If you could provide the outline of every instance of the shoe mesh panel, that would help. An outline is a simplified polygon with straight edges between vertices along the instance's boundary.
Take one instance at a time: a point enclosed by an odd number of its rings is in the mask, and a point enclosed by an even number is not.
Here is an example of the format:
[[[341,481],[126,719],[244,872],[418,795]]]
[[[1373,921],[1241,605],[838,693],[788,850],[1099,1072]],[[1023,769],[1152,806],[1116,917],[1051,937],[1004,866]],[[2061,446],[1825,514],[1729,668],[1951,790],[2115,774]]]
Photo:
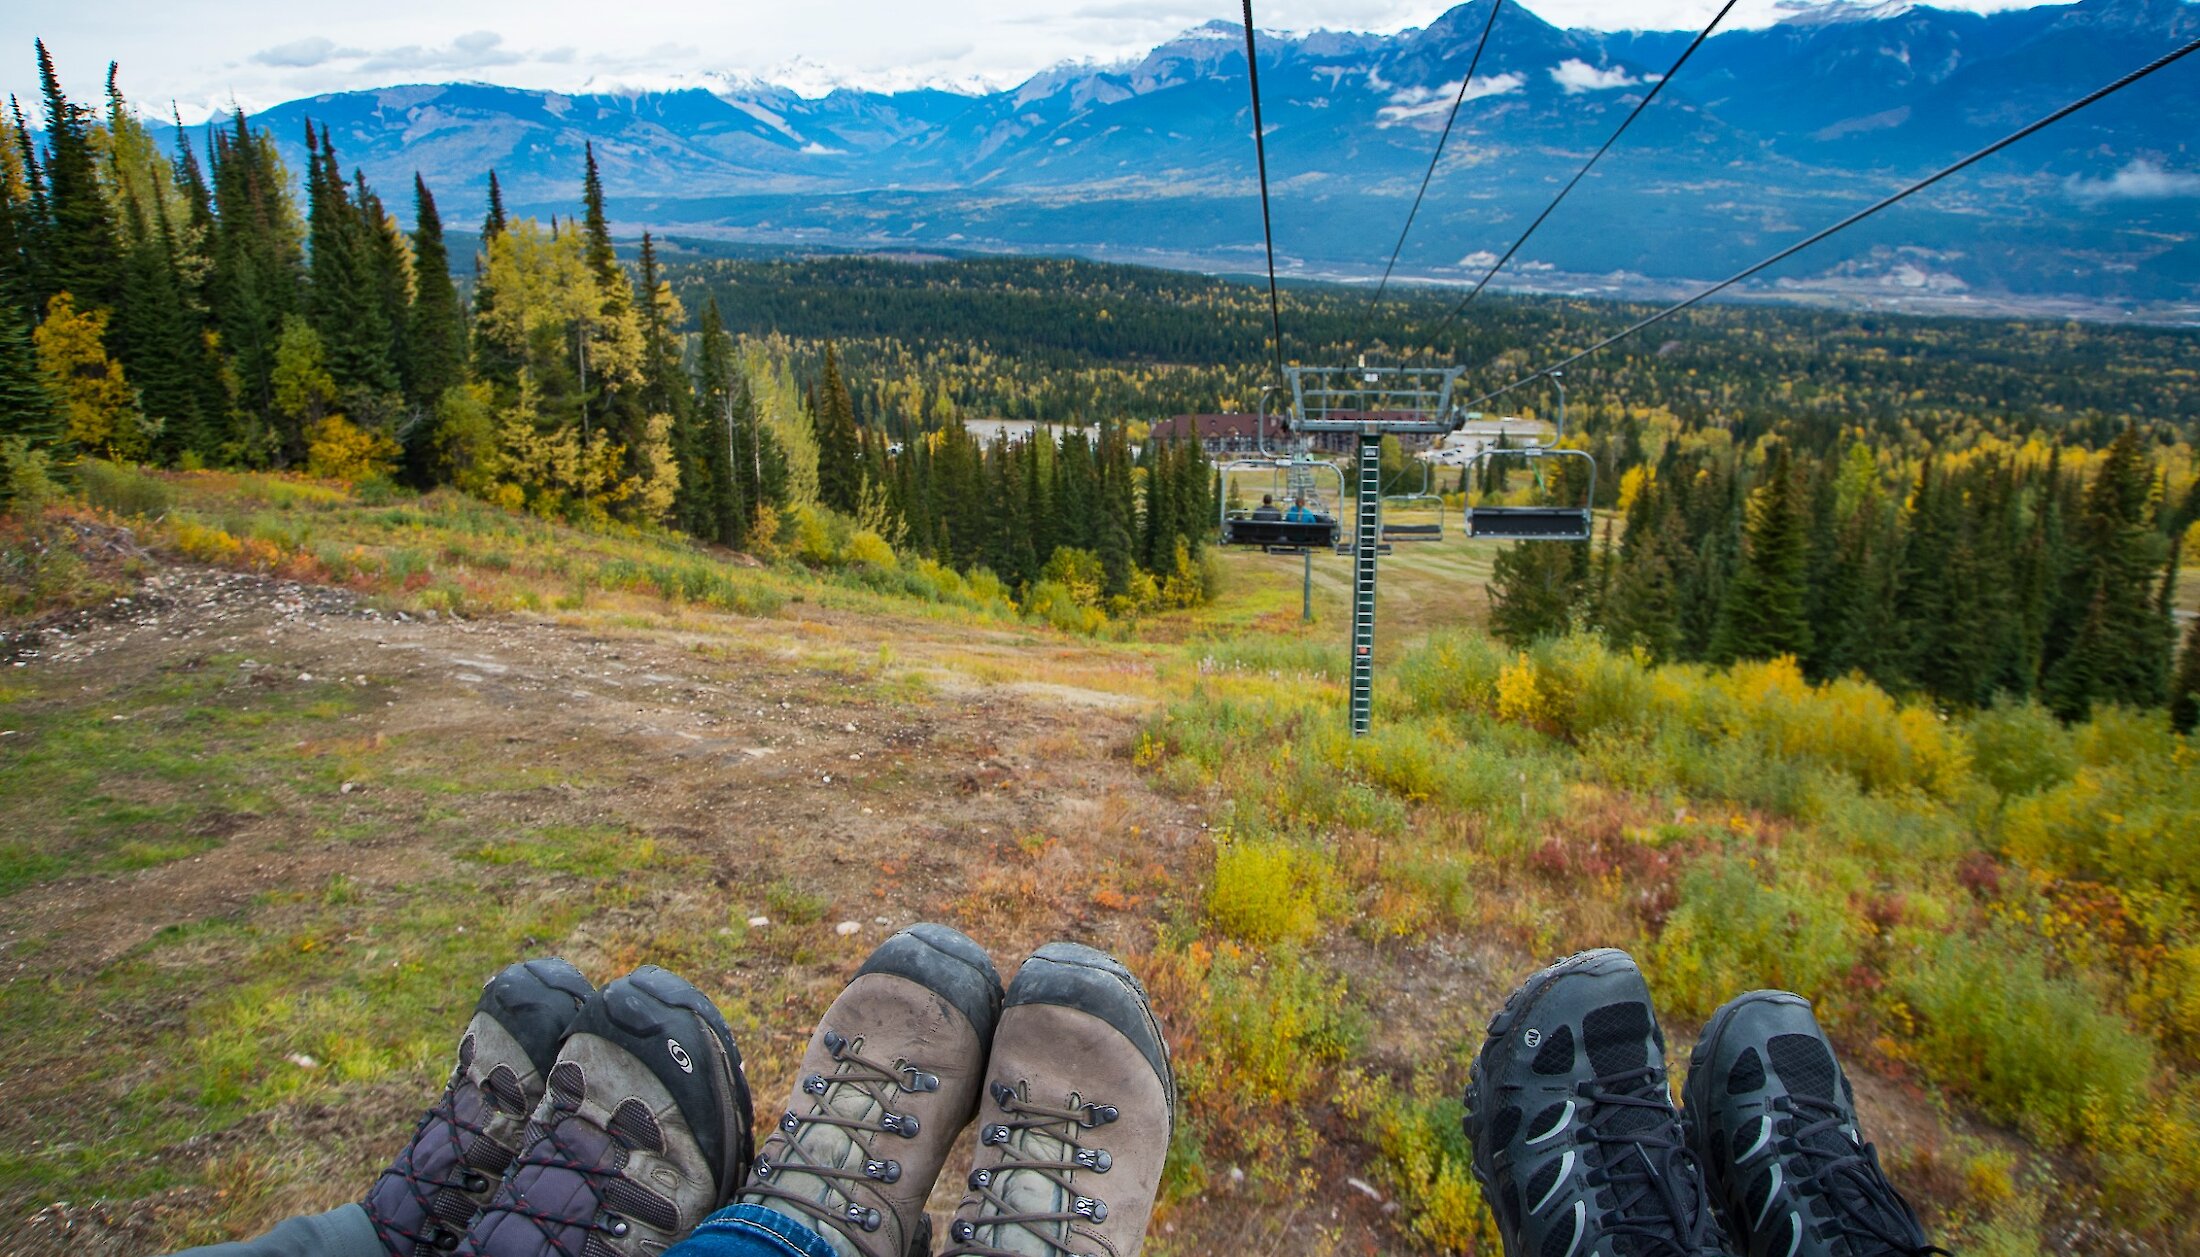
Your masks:
[[[1758,1089],[1765,1085],[1766,1075],[1762,1060],[1755,1047],[1745,1048],[1730,1070],[1727,1081],[1727,1092],[1733,1095],[1745,1094]]]
[[[1546,1038],[1532,1062],[1532,1068],[1538,1074],[1555,1076],[1569,1073],[1574,1067],[1574,1037],[1570,1026],[1561,1025]]]
[[[1540,1111],[1529,1125],[1527,1131],[1528,1136],[1532,1138],[1545,1135],[1564,1114],[1566,1105],[1562,1102],[1552,1104]]]
[[[1521,1208],[1525,1211],[1532,1211],[1537,1203],[1545,1198],[1559,1178],[1560,1161],[1547,1161],[1531,1178],[1522,1193]]]
[[[606,1127],[616,1140],[629,1149],[641,1149],[653,1152],[663,1152],[665,1145],[663,1134],[656,1117],[648,1107],[638,1099],[630,1098],[620,1104]]]
[[[1522,1110],[1517,1106],[1507,1106],[1499,1111],[1490,1125],[1487,1138],[1491,1148],[1504,1148],[1518,1133],[1523,1117]]]
[[[1648,1039],[1652,1030],[1649,1007],[1641,1001],[1604,1005],[1588,1013],[1582,1022],[1585,1041],[1592,1068],[1601,1077],[1644,1067],[1648,1062]]]
[[[1575,1248],[1577,1223],[1569,1212],[1562,1225],[1553,1228],[1545,1237],[1540,1249],[1540,1257],[1566,1257]]]
[[[1745,1192],[1746,1217],[1735,1220],[1744,1227],[1761,1214],[1772,1189],[1772,1171],[1768,1168],[1754,1176]]]
[[[585,1077],[580,1064],[570,1060],[562,1060],[554,1067],[547,1080],[548,1092],[558,1107],[569,1111],[578,1107],[585,1092]]]
[[[674,1202],[627,1177],[610,1180],[603,1197],[604,1207],[612,1213],[639,1220],[661,1231],[676,1232],[680,1230],[678,1211]]]
[[[1831,1054],[1825,1043],[1814,1035],[1798,1034],[1773,1035],[1767,1046],[1773,1063],[1789,1092],[1830,1103],[1835,1100],[1836,1068]]]
[[[1762,1131],[1762,1119],[1749,1123],[1737,1129],[1733,1134],[1730,1155],[1737,1160],[1754,1145]]]
[[[514,1070],[509,1065],[500,1063],[483,1081],[482,1089],[486,1097],[501,1111],[516,1115],[526,1113],[529,1107],[527,1098]]]

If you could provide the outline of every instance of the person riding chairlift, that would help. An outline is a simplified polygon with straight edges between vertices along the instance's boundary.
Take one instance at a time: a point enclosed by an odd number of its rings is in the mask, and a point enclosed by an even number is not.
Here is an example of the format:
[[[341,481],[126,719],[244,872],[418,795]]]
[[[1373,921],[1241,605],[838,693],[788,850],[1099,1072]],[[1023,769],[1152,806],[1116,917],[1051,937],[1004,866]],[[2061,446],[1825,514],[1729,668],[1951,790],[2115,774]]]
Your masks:
[[[1275,505],[1272,494],[1263,494],[1261,505],[1251,513],[1250,520],[1257,522],[1280,522],[1284,517]]]
[[[1321,516],[1307,507],[1303,497],[1296,497],[1283,517],[1286,522],[1299,523],[1321,523]]]

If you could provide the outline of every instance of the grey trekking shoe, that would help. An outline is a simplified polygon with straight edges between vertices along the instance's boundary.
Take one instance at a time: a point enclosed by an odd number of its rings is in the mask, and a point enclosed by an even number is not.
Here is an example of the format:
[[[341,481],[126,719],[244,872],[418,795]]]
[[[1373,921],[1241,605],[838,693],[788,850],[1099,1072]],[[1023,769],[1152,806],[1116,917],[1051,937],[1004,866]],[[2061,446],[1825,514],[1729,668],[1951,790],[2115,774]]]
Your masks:
[[[596,988],[561,958],[543,958],[510,965],[487,982],[459,1045],[456,1065],[440,1099],[421,1119],[410,1141],[361,1202],[383,1244],[396,1257],[442,1252],[456,1247],[519,1151],[529,1117],[545,1091],[545,1080],[569,1025]]]
[[[1131,1257],[1141,1249],[1173,1132],[1175,1085],[1164,1037],[1142,986],[1122,963],[1089,947],[1056,941],[1026,960],[1010,986],[993,1049],[987,1098],[980,1108],[979,1151],[941,1257],[1063,1257],[1070,1254]]]
[[[1506,1252],[1524,1257],[1673,1257],[1721,1252],[1721,1239],[1701,1174],[1683,1145],[1682,1128],[1668,1092],[1664,1045],[1640,970],[1624,952],[1602,949],[1577,954],[1539,972],[1514,993],[1493,1020],[1469,1075],[1464,1126],[1473,1148],[1472,1167],[1496,1218]]]
[[[1705,1170],[1713,1197],[1748,1257],[1882,1257],[1933,1252],[1912,1210],[1886,1179],[1873,1146],[1860,1139],[1852,1090],[1805,998],[1787,992],[1759,991],[1740,996],[1715,1012],[1694,1049],[1684,1095],[1689,1141]]]
[[[695,987],[661,968],[646,966],[604,988],[580,1011],[547,1077],[547,1090],[527,1129],[526,1143],[487,1207],[476,1219],[458,1252],[483,1257],[634,1257],[660,1252],[725,1203],[749,1166],[751,1109],[739,1055],[718,1009]]]
[[[903,1257],[929,1253],[931,1229],[923,1208],[949,1150],[975,1113],[1004,991],[986,951],[965,935],[942,925],[919,923],[881,943],[825,1014],[803,1058],[799,1081],[773,1132],[767,1137],[738,1201],[791,1214],[811,1224],[842,1257]]]

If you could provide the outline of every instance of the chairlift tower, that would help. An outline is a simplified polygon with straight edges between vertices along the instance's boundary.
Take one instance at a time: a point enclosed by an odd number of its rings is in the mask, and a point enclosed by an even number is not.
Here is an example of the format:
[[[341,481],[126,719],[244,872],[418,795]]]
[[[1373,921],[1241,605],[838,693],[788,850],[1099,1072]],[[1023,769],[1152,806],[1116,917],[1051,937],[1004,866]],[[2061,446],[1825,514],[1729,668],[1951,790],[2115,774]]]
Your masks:
[[[1348,433],[1355,439],[1357,496],[1351,545],[1354,559],[1350,670],[1350,721],[1353,736],[1368,734],[1371,723],[1373,655],[1382,510],[1381,443],[1384,436],[1440,436],[1456,430],[1462,418],[1454,411],[1453,390],[1462,367],[1370,367],[1363,365],[1348,367],[1286,367],[1292,402],[1285,426],[1294,437],[1306,438],[1319,433]]]

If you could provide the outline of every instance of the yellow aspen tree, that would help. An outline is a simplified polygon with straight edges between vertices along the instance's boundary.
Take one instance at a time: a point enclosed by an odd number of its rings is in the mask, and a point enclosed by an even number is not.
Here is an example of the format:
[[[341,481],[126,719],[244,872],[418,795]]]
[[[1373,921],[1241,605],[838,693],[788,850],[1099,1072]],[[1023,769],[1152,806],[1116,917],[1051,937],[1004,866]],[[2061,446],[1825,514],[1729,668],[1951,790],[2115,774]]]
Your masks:
[[[38,359],[56,403],[64,417],[68,438],[79,446],[115,460],[133,460],[145,454],[154,433],[140,411],[136,391],[127,384],[122,365],[109,356],[103,344],[110,316],[105,309],[78,310],[72,295],[64,291],[51,298],[46,318],[32,334]]]

